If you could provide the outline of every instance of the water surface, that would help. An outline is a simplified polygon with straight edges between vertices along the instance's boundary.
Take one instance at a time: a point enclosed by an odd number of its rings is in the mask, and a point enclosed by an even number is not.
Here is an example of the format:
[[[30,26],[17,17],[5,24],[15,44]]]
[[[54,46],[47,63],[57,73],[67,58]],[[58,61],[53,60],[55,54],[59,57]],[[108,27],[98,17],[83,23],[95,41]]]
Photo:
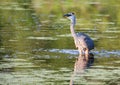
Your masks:
[[[109,2],[91,2],[87,0],[78,2],[74,1],[68,2],[70,1],[56,1],[53,3],[49,3],[49,1],[40,0],[40,1],[35,0],[29,1],[31,0],[15,0],[11,1],[5,0],[0,2],[0,84],[3,85],[69,85],[71,77],[73,73],[74,65],[76,59],[78,55],[78,51],[75,47],[73,39],[70,33],[69,26],[69,21],[61,16],[65,13],[72,11],[76,12],[77,20],[76,28],[76,32],[83,32],[87,34],[94,40],[95,44],[95,49],[91,51],[94,55],[95,60],[93,64],[90,68],[86,69],[84,73],[79,75],[75,75],[73,79],[74,80],[74,84],[79,85],[119,85],[120,83],[120,39],[119,41],[120,35],[120,18],[115,18],[119,16],[120,11],[119,11],[119,6],[118,2],[112,0],[108,3]],[[63,5],[59,5],[60,2]],[[116,10],[112,10],[113,7]],[[80,4],[82,6],[77,6]],[[95,7],[96,5],[96,9],[94,9]],[[109,9],[106,8],[111,8]]]

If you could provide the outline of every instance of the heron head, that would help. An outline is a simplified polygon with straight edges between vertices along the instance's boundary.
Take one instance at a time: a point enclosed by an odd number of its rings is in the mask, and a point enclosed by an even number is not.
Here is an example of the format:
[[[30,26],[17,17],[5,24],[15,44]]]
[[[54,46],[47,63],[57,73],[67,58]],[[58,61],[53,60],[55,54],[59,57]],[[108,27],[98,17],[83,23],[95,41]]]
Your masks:
[[[71,19],[71,21],[74,25],[76,22],[76,18],[74,13],[68,13],[63,15],[65,16],[63,17],[67,17],[70,21]]]

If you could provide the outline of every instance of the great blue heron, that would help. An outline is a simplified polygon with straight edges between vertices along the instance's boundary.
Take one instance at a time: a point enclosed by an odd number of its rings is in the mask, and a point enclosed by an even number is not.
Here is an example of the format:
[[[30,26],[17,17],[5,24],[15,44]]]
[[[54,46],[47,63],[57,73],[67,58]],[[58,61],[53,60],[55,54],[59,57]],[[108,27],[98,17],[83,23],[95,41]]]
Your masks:
[[[74,13],[68,13],[63,16],[66,17],[71,21],[70,28],[71,33],[74,39],[75,45],[77,49],[78,47],[79,54],[82,55],[80,54],[85,54],[86,56],[86,60],[88,60],[89,51],[93,49],[94,49],[94,43],[92,39],[87,35],[83,33],[75,33],[74,29],[76,22],[76,18]]]

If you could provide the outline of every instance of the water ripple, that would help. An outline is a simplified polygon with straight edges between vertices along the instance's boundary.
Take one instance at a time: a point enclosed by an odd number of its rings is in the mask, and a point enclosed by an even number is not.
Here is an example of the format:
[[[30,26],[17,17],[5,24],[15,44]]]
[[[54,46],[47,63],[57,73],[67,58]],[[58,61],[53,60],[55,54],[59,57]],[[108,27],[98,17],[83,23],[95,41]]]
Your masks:
[[[68,54],[76,54],[74,55],[78,54],[78,50],[70,49],[50,49],[47,51],[52,52],[56,52]],[[102,50],[100,51],[90,51],[94,53],[94,54],[105,55],[120,55],[120,51],[109,51],[105,50],[107,51]]]

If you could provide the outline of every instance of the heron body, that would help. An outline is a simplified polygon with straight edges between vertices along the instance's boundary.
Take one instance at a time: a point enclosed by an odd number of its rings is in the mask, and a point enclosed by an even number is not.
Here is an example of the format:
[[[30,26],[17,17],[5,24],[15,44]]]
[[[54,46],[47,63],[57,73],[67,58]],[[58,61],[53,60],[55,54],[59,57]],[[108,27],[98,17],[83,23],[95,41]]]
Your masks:
[[[77,38],[82,41],[79,42],[83,42],[83,46],[82,44],[81,46],[87,47],[89,51],[93,49],[94,49],[94,43],[92,39],[87,35],[81,32],[82,33],[76,33]]]
[[[83,54],[83,53],[87,55],[88,56],[89,55],[89,51],[93,49],[94,49],[94,43],[92,39],[87,35],[83,33],[75,33],[74,29],[76,22],[76,18],[74,14],[75,13],[70,13],[63,15],[68,18],[71,22],[70,27],[70,29],[72,36],[74,39],[75,45],[77,49],[78,47],[79,54]],[[85,58],[88,59],[88,58],[89,57]]]

